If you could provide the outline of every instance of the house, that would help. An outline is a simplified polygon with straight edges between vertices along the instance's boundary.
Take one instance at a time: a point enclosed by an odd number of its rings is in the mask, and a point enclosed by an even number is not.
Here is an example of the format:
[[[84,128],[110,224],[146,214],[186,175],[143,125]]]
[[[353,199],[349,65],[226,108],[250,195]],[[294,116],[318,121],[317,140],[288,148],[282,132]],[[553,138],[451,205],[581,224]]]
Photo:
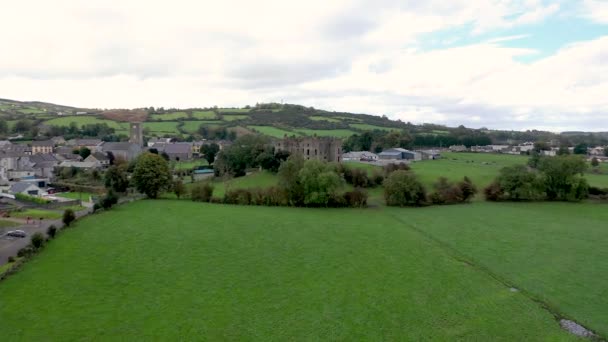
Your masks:
[[[424,160],[436,160],[441,158],[441,156],[440,151],[436,150],[419,150],[421,151],[416,151],[419,152],[421,155],[421,159]]]
[[[31,163],[33,163],[32,169],[33,169],[36,176],[46,178],[52,178],[54,174],[54,168],[60,164],[60,160],[52,154],[36,154],[29,157]]]
[[[378,160],[379,158],[377,154],[371,152],[365,151],[353,151],[346,153],[342,154],[342,160],[346,162],[347,161],[358,161],[373,162]]]
[[[92,162],[97,163],[101,166],[104,167],[108,167],[110,164],[110,159],[106,154],[99,152],[94,152],[85,159],[83,160],[86,162]]]
[[[170,143],[172,138],[161,138],[153,137],[149,139],[147,143],[147,147],[151,147],[155,144],[160,143]]]
[[[605,148],[603,147],[597,146],[599,147],[588,148],[588,154],[592,156],[604,156],[605,154]]]
[[[289,154],[299,154],[308,160],[313,159],[330,162],[340,162],[342,153],[342,141],[339,139],[327,137],[285,137],[285,138],[276,142],[274,146],[276,151],[286,151],[291,153]]]
[[[59,164],[60,169],[61,168],[70,168],[89,169],[93,169],[98,168],[102,166],[95,162],[79,161],[75,161],[65,160]]]
[[[192,159],[192,143],[183,142],[175,143],[157,143],[151,146],[150,149],[156,149],[160,153],[166,153],[169,157],[170,160],[177,161],[183,161]]]
[[[61,136],[55,136],[50,139],[55,145],[56,146],[61,146],[66,144],[66,140]]]
[[[34,165],[30,160],[30,156],[23,153],[8,151],[0,151],[0,179],[4,179],[6,180],[14,178],[21,178],[13,176],[15,171],[17,170],[34,171],[30,168]]]
[[[453,152],[463,152],[467,151],[467,147],[464,145],[453,145],[449,147],[449,150]]]
[[[18,182],[11,185],[9,191],[12,194],[23,194],[33,196],[38,196],[42,195],[43,191],[36,185],[32,183],[26,182]]]
[[[557,150],[545,150],[541,151],[541,153],[543,156],[550,156],[552,157],[557,155]]]
[[[107,154],[111,152],[114,158],[121,159],[128,161],[134,160],[142,151],[142,147],[136,143],[124,142],[106,142],[101,145],[101,152]]]
[[[382,152],[378,155],[380,160],[409,160],[418,161],[422,159],[421,153],[407,150],[402,148],[392,148]]]
[[[2,150],[7,147],[13,144],[10,141],[6,140],[0,140],[0,150]]]
[[[54,146],[55,146],[54,142],[51,140],[48,140],[44,141],[33,141],[31,145],[32,153],[33,155],[38,154],[49,154],[53,153]]]
[[[71,148],[74,149],[80,149],[84,147],[88,148],[91,152],[97,151],[101,151],[101,145],[103,144],[102,140],[98,139],[72,139],[68,141],[67,142],[67,146],[73,147]]]

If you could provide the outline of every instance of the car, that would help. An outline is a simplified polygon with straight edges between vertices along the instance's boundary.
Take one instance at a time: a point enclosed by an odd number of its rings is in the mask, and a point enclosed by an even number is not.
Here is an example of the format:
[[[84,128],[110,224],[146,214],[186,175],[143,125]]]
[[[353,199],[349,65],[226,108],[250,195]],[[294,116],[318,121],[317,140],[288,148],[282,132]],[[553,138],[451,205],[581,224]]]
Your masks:
[[[8,236],[22,238],[24,238],[28,235],[22,230],[16,230],[12,231],[8,231],[6,235]]]

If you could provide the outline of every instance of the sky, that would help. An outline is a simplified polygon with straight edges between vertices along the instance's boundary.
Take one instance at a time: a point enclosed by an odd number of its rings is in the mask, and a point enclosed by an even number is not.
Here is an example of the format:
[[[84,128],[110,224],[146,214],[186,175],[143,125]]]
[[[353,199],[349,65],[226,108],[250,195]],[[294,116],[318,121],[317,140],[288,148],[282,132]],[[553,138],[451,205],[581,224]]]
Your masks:
[[[0,98],[43,101],[80,107],[103,108],[244,106],[264,102],[295,103],[327,110],[382,115],[410,122],[521,130],[525,129],[608,131],[608,0],[312,0],[300,1],[278,0],[183,0],[161,1],[120,0],[22,0],[0,0]]]

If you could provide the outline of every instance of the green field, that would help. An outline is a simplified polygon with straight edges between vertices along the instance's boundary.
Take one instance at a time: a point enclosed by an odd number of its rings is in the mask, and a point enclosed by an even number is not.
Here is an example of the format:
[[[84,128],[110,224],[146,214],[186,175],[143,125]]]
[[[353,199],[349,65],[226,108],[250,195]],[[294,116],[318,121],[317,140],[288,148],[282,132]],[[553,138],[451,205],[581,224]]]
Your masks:
[[[193,111],[192,114],[192,118],[196,119],[209,120],[216,119],[217,117],[216,113],[212,111]]]
[[[193,133],[197,132],[200,126],[204,124],[206,126],[215,128],[220,126],[222,122],[220,121],[203,120],[199,121],[184,121],[183,123],[182,130],[189,133]]]
[[[88,201],[90,197],[95,196],[95,195],[91,193],[81,192],[69,192],[65,193],[60,193],[55,196],[60,197],[71,199],[74,199]]]
[[[325,121],[334,123],[338,123],[342,121],[341,120],[334,118],[327,117],[321,116],[310,116],[309,119],[315,121]]]
[[[12,221],[0,219],[0,228],[4,228],[17,226],[20,224]]]
[[[166,134],[179,134],[179,131],[177,127],[179,124],[179,122],[144,122],[143,125],[144,129],[149,129],[151,134],[163,135]]]
[[[312,136],[315,135],[322,137],[332,137],[345,138],[357,133],[351,130],[343,129],[324,130],[302,129],[296,129],[295,131],[304,135]]]
[[[214,189],[213,196],[221,198],[224,196],[226,189],[232,189],[230,190],[241,189],[265,188],[277,185],[278,183],[278,178],[276,175],[266,171],[261,172],[257,172],[245,177],[230,179],[225,181],[219,180],[215,180],[213,183]]]
[[[28,217],[33,219],[37,219],[41,218],[46,219],[58,219],[62,217],[61,213],[57,211],[46,210],[40,209],[27,209],[23,211],[11,213],[11,217],[20,218],[26,218]]]
[[[285,135],[290,136],[300,136],[301,134],[297,132],[289,131],[288,131],[270,126],[247,126],[247,128],[252,129],[262,134],[276,138],[283,138]]]
[[[189,117],[188,113],[184,112],[174,112],[170,113],[162,114],[157,114],[151,115],[151,118],[155,120],[170,121]]]
[[[250,109],[242,108],[220,108],[217,110],[221,113],[246,113],[250,112]]]
[[[93,116],[65,116],[49,120],[44,122],[45,124],[55,126],[69,126],[72,122],[76,123],[78,127],[88,124],[107,124],[108,126],[117,130],[126,131],[128,130],[128,123],[123,122],[119,122],[105,119],[101,119],[97,117]]]
[[[363,130],[374,130],[393,131],[399,131],[399,129],[397,128],[391,128],[366,124],[350,124],[349,126],[356,129]]]
[[[204,159],[200,159],[196,160],[188,161],[172,162],[172,166],[177,170],[190,170],[196,167],[208,165],[207,161]]]
[[[540,291],[549,300],[560,290],[566,291],[568,305],[559,306],[566,314],[591,324],[600,332],[606,332],[607,296],[598,294],[605,290],[607,231],[595,228],[583,231],[594,235],[585,237],[569,228],[577,216],[571,214],[565,225],[556,219],[548,222],[562,227],[537,227],[538,214],[526,205],[510,205],[499,218],[507,221],[497,224],[497,204],[480,204],[422,209],[327,210],[229,206],[162,200],[136,202],[79,221],[15,274],[0,284],[0,340],[195,340],[342,340],[346,341],[379,340],[564,341],[577,339],[560,329],[553,316],[525,294]],[[576,261],[585,262],[593,258],[595,279],[586,274],[579,282],[567,278],[571,269],[578,276],[593,265],[572,268]],[[432,237],[447,232],[450,242],[470,259]],[[564,208],[560,205],[548,204],[549,215]],[[449,223],[454,214],[460,218],[454,226]],[[533,233],[546,233],[551,228],[549,239]],[[589,215],[585,205],[573,204]],[[608,218],[593,211],[596,220]],[[476,223],[472,226],[463,223],[463,218]],[[431,222],[437,230],[425,230]],[[494,272],[509,285],[495,279]],[[512,292],[511,285],[524,291]]]
[[[250,118],[249,117],[248,115],[223,115],[222,118],[223,121],[229,121],[227,122],[243,120]]]

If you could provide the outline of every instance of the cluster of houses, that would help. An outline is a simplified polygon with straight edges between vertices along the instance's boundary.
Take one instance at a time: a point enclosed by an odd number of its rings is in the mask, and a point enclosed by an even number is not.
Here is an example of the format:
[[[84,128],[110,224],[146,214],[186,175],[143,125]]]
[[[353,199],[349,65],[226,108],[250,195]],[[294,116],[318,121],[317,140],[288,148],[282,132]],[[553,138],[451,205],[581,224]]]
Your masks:
[[[482,153],[490,153],[511,154],[515,155],[528,154],[534,149],[534,143],[530,142],[517,145],[496,145],[474,146],[468,148],[463,145],[454,145],[449,147],[449,150],[453,152],[466,152],[466,151]],[[599,146],[595,147],[591,147],[587,148],[587,156],[591,159],[595,157],[600,161],[608,162],[608,157],[605,156],[605,152],[608,147]],[[541,151],[540,153],[545,156],[557,156],[560,149],[559,147],[551,147],[550,149]],[[574,147],[567,147],[570,154],[574,153]]]

